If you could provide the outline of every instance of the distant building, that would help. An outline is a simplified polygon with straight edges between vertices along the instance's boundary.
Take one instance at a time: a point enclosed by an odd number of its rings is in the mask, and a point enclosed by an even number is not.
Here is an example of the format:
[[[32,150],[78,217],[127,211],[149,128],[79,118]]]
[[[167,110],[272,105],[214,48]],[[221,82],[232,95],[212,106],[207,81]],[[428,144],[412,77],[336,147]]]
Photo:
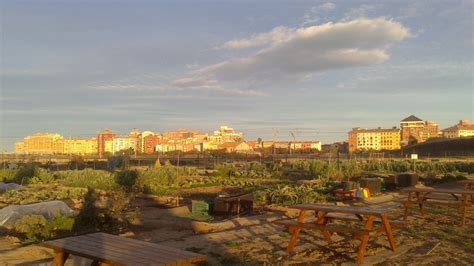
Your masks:
[[[139,151],[142,153],[146,153],[145,150],[146,147],[145,138],[151,136],[155,136],[155,133],[150,131],[143,131],[139,136]],[[154,151],[154,146],[157,146],[155,145],[157,144],[153,145],[153,149]],[[155,152],[150,152],[153,153]]]
[[[373,129],[367,129],[355,128],[348,133],[349,153],[352,153],[358,151],[366,151],[395,150],[400,149],[400,130],[396,128],[386,129],[381,128]]]
[[[459,123],[451,127],[442,130],[443,136],[447,138],[452,138],[469,137],[474,136],[474,124],[473,124],[468,120],[460,120]]]
[[[111,144],[109,144],[109,149],[110,150],[106,151],[106,141],[111,141],[116,135],[115,133],[106,128],[105,130],[98,134],[97,139],[97,146],[99,157],[103,157],[104,153],[107,152],[112,152]]]
[[[288,149],[291,147],[292,150],[316,150],[321,151],[322,147],[322,143],[319,141],[301,141],[295,140],[297,141],[262,141],[258,143],[255,144],[257,148],[273,148],[273,147],[277,149]]]
[[[67,138],[62,141],[63,143],[63,153],[65,154],[80,155],[86,155],[97,154],[98,150],[97,146],[98,142],[96,138]]]
[[[115,154],[121,151],[126,151],[130,150],[137,151],[138,142],[138,138],[137,138],[133,136],[123,136],[121,137],[114,137],[112,141],[112,153]]]
[[[412,115],[400,121],[401,135],[401,145],[403,146],[414,143],[420,143],[425,141],[430,138],[434,138],[439,136],[438,124],[432,121],[426,121],[426,122],[419,118],[413,115]]]
[[[179,130],[163,132],[162,137],[163,135],[163,139],[170,140],[176,140],[190,138],[195,137],[193,136],[199,134],[199,132],[195,130],[179,129]]]
[[[19,154],[23,154],[26,153],[26,146],[24,141],[19,141],[15,143],[15,153]]]
[[[242,132],[238,132],[233,129],[233,128],[226,126],[221,126],[219,129],[213,132],[213,135],[210,135],[208,138],[209,141],[216,144],[221,144],[229,142],[241,142],[244,136]]]
[[[63,138],[63,136],[59,134],[41,133],[35,133],[37,134],[30,135],[26,137],[21,141],[17,142],[15,145],[15,153],[38,154],[48,154],[63,153],[62,145],[58,145]]]
[[[243,153],[247,152],[252,151],[252,148],[245,142],[228,142],[218,145],[218,149],[222,149],[226,151],[227,152],[236,152]]]
[[[143,152],[146,154],[154,154],[156,151],[156,147],[161,139],[160,136],[154,135],[148,135],[144,137],[142,141],[143,145]]]

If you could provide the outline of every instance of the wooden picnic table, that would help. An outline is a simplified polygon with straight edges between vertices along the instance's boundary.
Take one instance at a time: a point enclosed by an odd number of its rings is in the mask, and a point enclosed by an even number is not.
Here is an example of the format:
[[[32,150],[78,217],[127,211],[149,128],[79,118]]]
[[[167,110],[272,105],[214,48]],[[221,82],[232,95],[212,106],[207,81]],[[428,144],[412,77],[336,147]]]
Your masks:
[[[361,240],[357,255],[356,262],[361,263],[363,259],[370,234],[375,233],[384,232],[386,235],[391,248],[394,252],[396,249],[396,243],[392,231],[394,225],[393,221],[389,221],[388,216],[388,210],[384,210],[365,207],[342,206],[313,204],[299,204],[289,208],[300,210],[297,220],[284,220],[276,221],[275,223],[286,226],[292,234],[287,250],[290,254],[293,250],[299,237],[300,230],[304,228],[309,229],[318,230],[322,232],[324,238],[327,242],[331,242],[331,237],[332,233],[345,233],[352,234],[352,238]],[[338,220],[348,221],[357,223],[362,226],[358,228],[352,226],[334,223]],[[314,212],[315,219],[309,222],[305,222],[307,212]],[[396,227],[402,225],[402,223],[396,223]],[[378,226],[374,226],[374,223],[379,224]]]
[[[423,205],[427,203],[437,204],[442,205],[451,205],[458,206],[460,211],[462,215],[461,222],[461,226],[464,226],[466,222],[467,208],[472,206],[472,200],[474,196],[474,190],[458,189],[451,189],[439,188],[425,187],[421,188],[411,187],[400,190],[404,193],[408,193],[407,200],[401,201],[405,208],[404,219],[406,222],[409,212],[409,207],[413,204],[419,204],[419,211],[422,216],[424,215]],[[469,202],[469,198],[471,198],[471,202]]]
[[[95,265],[186,265],[205,260],[207,256],[166,246],[142,241],[103,233],[95,233],[85,235],[70,237],[44,242],[44,246],[54,249],[55,255],[53,265],[62,266],[65,262],[70,254],[92,259]]]
[[[474,189],[474,180],[461,180],[463,181],[459,181],[457,182],[464,185],[464,189]]]

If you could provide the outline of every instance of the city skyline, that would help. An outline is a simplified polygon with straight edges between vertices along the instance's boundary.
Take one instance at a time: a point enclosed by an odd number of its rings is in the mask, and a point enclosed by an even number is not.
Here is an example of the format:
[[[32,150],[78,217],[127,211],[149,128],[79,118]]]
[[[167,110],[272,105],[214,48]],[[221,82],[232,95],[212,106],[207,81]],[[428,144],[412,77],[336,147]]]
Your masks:
[[[14,141],[31,133],[47,131],[73,136],[93,135],[106,126],[118,132],[127,132],[132,127],[157,131],[183,127],[209,132],[223,123],[245,132],[249,139],[272,138],[272,128],[278,130],[282,139],[291,139],[289,131],[295,131],[299,138],[320,140],[324,143],[346,140],[349,129],[357,126],[370,128],[399,126],[400,119],[412,113],[424,120],[435,120],[441,129],[451,126],[461,119],[473,120],[473,34],[471,1],[405,1],[380,3],[376,1],[327,1],[214,3],[204,1],[192,6],[187,2],[108,1],[100,2],[27,1],[1,3],[2,16],[1,117],[1,150],[12,150]]]

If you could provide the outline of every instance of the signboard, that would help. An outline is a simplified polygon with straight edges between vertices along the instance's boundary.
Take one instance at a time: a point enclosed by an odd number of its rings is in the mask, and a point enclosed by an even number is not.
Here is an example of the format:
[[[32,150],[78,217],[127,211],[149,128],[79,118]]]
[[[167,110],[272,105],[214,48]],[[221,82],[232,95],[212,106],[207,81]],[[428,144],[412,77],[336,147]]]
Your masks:
[[[418,154],[411,154],[411,159],[413,160],[417,160],[418,158]]]

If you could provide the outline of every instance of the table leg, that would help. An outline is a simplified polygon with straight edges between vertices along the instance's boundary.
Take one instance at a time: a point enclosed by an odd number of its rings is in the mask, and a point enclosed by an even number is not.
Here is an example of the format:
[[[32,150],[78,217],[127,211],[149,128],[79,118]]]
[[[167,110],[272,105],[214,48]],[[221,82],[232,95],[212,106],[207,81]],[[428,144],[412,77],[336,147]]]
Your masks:
[[[417,202],[418,202],[420,215],[423,217],[424,216],[423,205],[423,196],[420,197],[420,193],[418,192],[416,192]]]
[[[464,226],[466,222],[467,210],[468,198],[470,197],[467,195],[463,194],[463,199],[462,204],[463,204],[461,208],[462,213],[461,226]]]
[[[290,254],[292,252],[296,244],[299,237],[299,233],[301,229],[302,228],[295,228],[291,231],[293,231],[290,241],[290,242],[287,248],[287,250]],[[298,222],[304,222],[305,214],[306,216],[306,212],[305,210],[301,210],[298,217]]]
[[[70,254],[62,251],[56,250],[54,252],[54,258],[53,265],[56,266],[63,266],[65,263],[69,255]]]
[[[315,221],[319,224],[325,225],[328,223],[328,219],[325,217],[326,213],[321,211],[318,211],[317,214],[317,221]],[[324,239],[328,242],[331,242],[331,234],[327,229],[323,229],[320,231],[322,231]]]
[[[359,264],[361,263],[364,257],[366,249],[367,244],[369,239],[369,236],[370,235],[366,234],[362,236],[361,241],[358,252],[356,260],[356,263]],[[365,224],[365,228],[370,229],[372,228],[374,219],[374,216],[370,215],[367,220]]]
[[[409,208],[411,204],[412,192],[409,192],[408,195],[407,202],[404,203],[405,208],[404,215],[404,221],[407,221],[407,219],[409,212]]]
[[[391,247],[392,251],[395,251],[396,249],[396,244],[395,240],[393,236],[392,229],[387,216],[386,214],[382,214],[381,217],[382,223],[384,227],[384,229]]]

